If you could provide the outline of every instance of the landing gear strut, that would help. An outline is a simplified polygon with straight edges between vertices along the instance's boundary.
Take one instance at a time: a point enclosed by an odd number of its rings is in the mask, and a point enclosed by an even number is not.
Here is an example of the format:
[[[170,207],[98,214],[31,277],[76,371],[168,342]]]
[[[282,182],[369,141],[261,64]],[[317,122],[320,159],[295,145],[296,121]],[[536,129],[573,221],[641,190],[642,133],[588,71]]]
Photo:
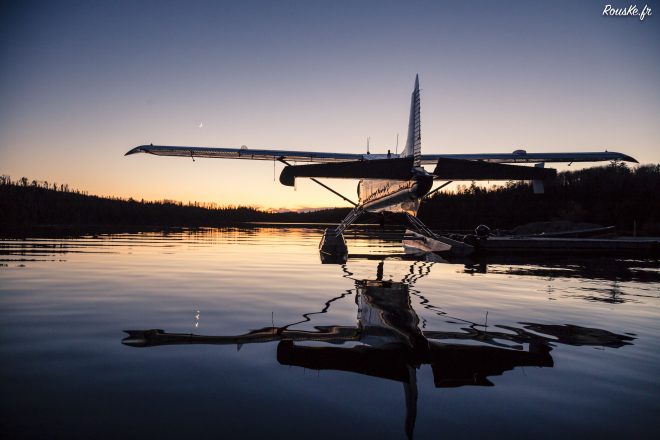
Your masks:
[[[416,231],[406,230],[404,234],[403,245],[407,252],[414,253],[426,253],[430,252],[455,256],[466,256],[474,252],[474,247],[468,244],[464,243],[436,234],[421,221],[417,217],[406,214],[407,220]]]

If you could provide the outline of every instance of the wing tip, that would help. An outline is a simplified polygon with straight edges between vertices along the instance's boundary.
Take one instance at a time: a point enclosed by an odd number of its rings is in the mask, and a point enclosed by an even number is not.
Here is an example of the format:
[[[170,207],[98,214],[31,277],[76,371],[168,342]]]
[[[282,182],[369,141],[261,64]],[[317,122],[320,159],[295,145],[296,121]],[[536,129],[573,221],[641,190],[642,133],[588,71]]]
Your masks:
[[[621,153],[619,153],[620,155],[621,160],[628,162],[637,163],[639,163],[640,162],[631,156]]]
[[[606,160],[617,160],[625,162],[638,163],[640,162],[631,156],[623,153],[618,152],[614,152],[605,150],[604,154],[609,155],[609,159]]]
[[[125,156],[131,155],[139,153],[144,153],[148,152],[147,147],[149,146],[145,145],[141,145],[132,149],[125,153]]]

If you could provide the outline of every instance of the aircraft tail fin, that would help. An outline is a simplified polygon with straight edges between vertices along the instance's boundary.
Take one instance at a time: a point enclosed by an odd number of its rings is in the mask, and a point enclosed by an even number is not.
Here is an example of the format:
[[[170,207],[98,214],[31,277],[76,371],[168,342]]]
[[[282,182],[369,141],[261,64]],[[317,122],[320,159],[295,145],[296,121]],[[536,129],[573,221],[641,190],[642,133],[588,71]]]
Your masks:
[[[415,84],[411,99],[411,103],[407,141],[405,148],[401,154],[401,157],[414,157],[414,166],[421,166],[421,132],[420,109],[420,102],[419,79],[417,74],[415,81]]]

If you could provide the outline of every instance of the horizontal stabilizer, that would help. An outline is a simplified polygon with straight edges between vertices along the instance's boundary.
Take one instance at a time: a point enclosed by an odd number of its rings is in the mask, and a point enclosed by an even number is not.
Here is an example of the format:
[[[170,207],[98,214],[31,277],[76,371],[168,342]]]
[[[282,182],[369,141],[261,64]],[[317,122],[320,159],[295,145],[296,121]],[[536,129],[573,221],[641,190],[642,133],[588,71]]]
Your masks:
[[[444,180],[538,180],[551,179],[556,177],[556,170],[543,168],[512,165],[456,159],[440,158],[433,173],[436,178]]]
[[[365,160],[320,164],[303,165],[293,166],[286,166],[282,171],[280,175],[280,182],[284,185],[289,186],[293,186],[297,177],[317,177],[334,178],[357,179],[379,179],[406,180],[412,176],[413,161],[413,157],[408,158]]]

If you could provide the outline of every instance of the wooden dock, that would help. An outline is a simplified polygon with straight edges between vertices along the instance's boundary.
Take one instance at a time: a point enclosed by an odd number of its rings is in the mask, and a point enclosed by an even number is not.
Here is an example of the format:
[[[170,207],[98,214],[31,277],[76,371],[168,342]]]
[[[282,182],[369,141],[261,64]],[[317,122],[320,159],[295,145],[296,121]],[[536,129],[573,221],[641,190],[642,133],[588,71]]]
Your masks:
[[[576,255],[650,256],[660,256],[660,238],[585,238],[525,237],[508,236],[504,237],[491,237],[479,240],[478,248],[479,252],[496,255],[507,254],[553,254]]]

